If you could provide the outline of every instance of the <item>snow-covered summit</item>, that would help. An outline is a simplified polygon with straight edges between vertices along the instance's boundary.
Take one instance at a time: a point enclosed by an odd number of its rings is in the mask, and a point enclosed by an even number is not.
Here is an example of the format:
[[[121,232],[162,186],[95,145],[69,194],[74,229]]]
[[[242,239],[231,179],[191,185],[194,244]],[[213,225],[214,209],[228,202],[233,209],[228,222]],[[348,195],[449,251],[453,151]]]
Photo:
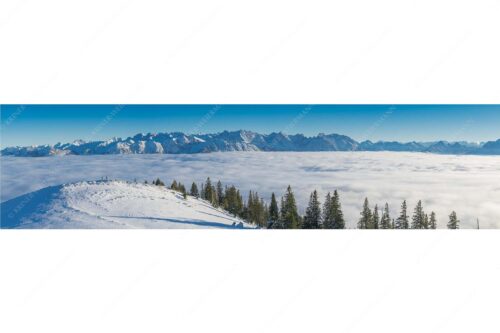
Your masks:
[[[110,140],[86,142],[80,140],[73,143],[24,147],[9,147],[2,150],[1,155],[24,156],[32,157],[58,155],[96,155],[119,154],[185,154],[236,151],[281,151],[304,152],[335,151],[393,151],[424,152],[446,154],[469,154],[500,155],[500,141],[475,144],[464,142],[448,142],[444,141],[432,142],[409,142],[405,143],[381,141],[377,142],[366,141],[358,142],[348,136],[336,134],[320,134],[316,136],[308,137],[301,134],[290,135],[283,133],[260,134],[252,131],[241,130],[237,131],[225,131],[214,134],[201,134],[193,135],[180,132],[139,134],[125,139],[119,138],[114,138]]]
[[[1,203],[1,228],[49,228],[70,229],[101,228],[109,229],[120,228],[165,228],[180,229],[203,228],[251,228],[253,227],[223,210],[212,207],[208,202],[188,196],[187,200],[179,193],[160,186],[119,181],[96,181],[94,182],[81,182],[49,187]]]

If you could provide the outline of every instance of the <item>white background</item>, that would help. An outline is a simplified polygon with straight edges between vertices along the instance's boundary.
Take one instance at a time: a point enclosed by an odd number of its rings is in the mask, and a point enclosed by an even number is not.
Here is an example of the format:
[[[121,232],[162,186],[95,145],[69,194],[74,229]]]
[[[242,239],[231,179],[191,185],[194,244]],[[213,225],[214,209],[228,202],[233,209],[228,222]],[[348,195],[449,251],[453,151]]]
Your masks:
[[[358,1],[10,1],[0,0],[0,103],[271,103],[499,103],[500,54],[500,0],[452,1],[400,0]],[[500,235],[497,231],[373,232],[365,231],[323,232],[155,231],[0,231],[0,331],[5,332],[462,332],[499,332],[498,318],[500,293]]]

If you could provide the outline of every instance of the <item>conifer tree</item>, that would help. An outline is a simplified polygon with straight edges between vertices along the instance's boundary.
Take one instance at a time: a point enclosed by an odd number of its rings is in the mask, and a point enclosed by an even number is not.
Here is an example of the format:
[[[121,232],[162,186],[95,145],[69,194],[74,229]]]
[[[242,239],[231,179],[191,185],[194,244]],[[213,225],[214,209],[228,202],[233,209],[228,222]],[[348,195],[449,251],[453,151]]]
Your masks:
[[[267,212],[266,207],[264,202],[263,199],[258,196],[257,192],[255,195],[256,202],[255,200],[255,214],[256,224],[260,227],[267,227],[267,218],[266,220]]]
[[[223,205],[224,209],[225,209],[231,213],[236,216],[242,216],[243,210],[243,201],[239,192],[234,186],[229,186],[231,187],[226,188]]]
[[[200,198],[206,200],[205,193],[205,186],[203,182],[201,185],[200,196]]]
[[[429,229],[429,218],[428,214],[425,214],[424,218],[423,229]]]
[[[237,215],[241,217],[242,216],[243,208],[243,199],[242,195],[241,195],[239,190],[236,190],[236,208],[239,213]]]
[[[326,229],[345,229],[345,222],[341,206],[340,199],[339,195],[337,190],[335,190],[332,197],[330,193],[327,193],[323,207],[322,223],[322,227]]]
[[[386,203],[384,208],[380,223],[380,229],[389,229],[393,228],[391,225],[390,213],[389,212],[389,207],[388,203]]]
[[[453,211],[449,216],[449,221],[447,225],[448,229],[459,229],[459,226],[460,222],[458,219],[457,215],[455,211]]]
[[[424,213],[422,204],[421,200],[419,200],[413,214],[411,228],[414,229],[423,229],[425,225],[425,213]]]
[[[330,192],[328,192],[325,198],[325,201],[323,205],[322,218],[322,227],[326,229],[331,229],[333,225],[333,220],[332,211],[331,206],[332,208],[332,200]]]
[[[376,204],[374,208],[374,213],[373,211],[372,220],[371,229],[378,229],[379,227],[380,221],[378,205]]]
[[[214,207],[218,207],[219,201],[218,202],[218,197],[217,193],[216,188],[213,184],[212,187],[211,192],[212,196],[210,201]]]
[[[199,191],[197,186],[195,182],[193,182],[190,190],[190,195],[197,198],[199,197]]]
[[[358,222],[358,229],[367,229],[371,226],[372,222],[372,213],[370,209],[369,204],[368,198],[365,198],[365,199],[362,212],[360,213],[361,217]]]
[[[283,222],[284,228],[289,229],[298,229],[301,224],[301,220],[299,215],[297,209],[295,198],[292,190],[290,185],[289,185],[283,201],[283,207],[281,211],[281,217]]]
[[[179,182],[178,187],[178,191],[182,193],[183,194],[187,194],[187,191],[184,185],[185,184],[183,184]]]
[[[278,221],[279,217],[279,210],[278,206],[274,192],[273,192],[271,196],[271,202],[269,208],[269,221],[271,226]]]
[[[251,208],[253,205],[253,193],[250,189],[248,196],[247,202],[244,206],[244,219],[251,223],[252,223]]]
[[[401,211],[400,216],[396,219],[395,224],[395,229],[408,229],[409,227],[409,217],[407,214],[407,205],[406,200],[404,200],[401,206]]]
[[[205,184],[204,193],[205,200],[211,201],[212,197],[212,186],[211,182],[210,177],[208,177]]]
[[[283,197],[282,197],[280,201],[280,207],[279,211],[280,213],[279,218],[272,226],[273,229],[284,229],[286,228],[285,221],[285,201]]]
[[[332,226],[331,224],[332,229],[344,229],[345,227],[345,222],[341,206],[340,199],[339,195],[337,190],[335,190],[332,199],[331,197],[330,213],[332,220]]]
[[[266,202],[264,202],[263,198],[261,198],[262,216],[263,216],[262,219],[261,227],[264,228],[268,228],[269,218],[269,208]]]
[[[306,210],[306,214],[304,218],[302,228],[305,229],[317,229],[320,227],[321,219],[321,211],[320,204],[318,198],[318,194],[316,190],[310,195],[309,205]]]
[[[176,180],[174,179],[170,187],[170,189],[177,191],[178,189],[178,184]]]
[[[222,184],[219,179],[218,183],[217,181],[216,189],[218,204],[219,206],[223,206],[224,198],[224,192]]]
[[[213,206],[217,206],[218,204],[217,196],[215,188],[212,184],[210,178],[211,177],[208,177],[205,184],[204,191],[204,199],[210,202]]]
[[[429,228],[432,229],[437,229],[437,223],[436,216],[435,212],[431,212],[429,223]]]
[[[251,223],[256,223],[257,221],[257,208],[256,210],[258,203],[258,195],[255,194],[251,191],[250,191],[248,199],[247,210],[248,208],[248,221]]]

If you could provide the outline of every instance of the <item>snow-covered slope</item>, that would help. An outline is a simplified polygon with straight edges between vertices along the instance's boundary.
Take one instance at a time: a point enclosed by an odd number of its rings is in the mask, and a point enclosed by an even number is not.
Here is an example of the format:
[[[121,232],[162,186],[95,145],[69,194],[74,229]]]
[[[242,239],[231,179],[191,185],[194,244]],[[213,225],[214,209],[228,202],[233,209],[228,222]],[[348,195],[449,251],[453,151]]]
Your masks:
[[[189,196],[185,200],[181,194],[163,187],[138,183],[131,183],[119,181],[97,181],[95,182],[81,182],[49,187],[12,199],[1,204],[1,228],[8,228],[157,228],[176,228],[180,229],[201,228],[250,228],[252,227],[222,210],[216,209],[206,202]]]

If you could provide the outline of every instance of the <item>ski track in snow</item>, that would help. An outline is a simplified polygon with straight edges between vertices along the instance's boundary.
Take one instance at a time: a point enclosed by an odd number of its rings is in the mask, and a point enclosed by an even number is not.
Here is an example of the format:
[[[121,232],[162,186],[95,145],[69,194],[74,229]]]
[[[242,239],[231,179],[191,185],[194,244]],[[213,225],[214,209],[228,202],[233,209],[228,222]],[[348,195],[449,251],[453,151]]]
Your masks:
[[[382,208],[386,201],[390,204],[392,218],[397,215],[402,199],[408,200],[410,216],[417,201],[422,198],[426,212],[433,210],[437,213],[439,226],[444,228],[450,211],[456,210],[462,222],[462,227],[474,227],[478,217],[483,228],[500,228],[500,156],[485,156],[441,155],[418,153],[378,152],[317,152],[305,153],[283,152],[227,152],[221,153],[183,155],[126,155],[41,157],[37,158],[1,157],[1,202],[42,188],[71,182],[96,180],[106,176],[112,179],[150,181],[159,176],[167,185],[175,178],[189,188],[192,181],[203,182],[209,175],[215,182],[218,178],[225,184],[234,184],[246,195],[249,190],[257,190],[267,201],[273,191],[278,195],[282,195],[287,185],[291,184],[296,195],[299,207],[303,214],[311,190],[317,188],[322,200],[327,191],[339,190],[345,214],[350,227],[355,227],[365,195],[369,198],[371,205],[377,204]],[[115,218],[116,223],[128,224],[131,217]]]

